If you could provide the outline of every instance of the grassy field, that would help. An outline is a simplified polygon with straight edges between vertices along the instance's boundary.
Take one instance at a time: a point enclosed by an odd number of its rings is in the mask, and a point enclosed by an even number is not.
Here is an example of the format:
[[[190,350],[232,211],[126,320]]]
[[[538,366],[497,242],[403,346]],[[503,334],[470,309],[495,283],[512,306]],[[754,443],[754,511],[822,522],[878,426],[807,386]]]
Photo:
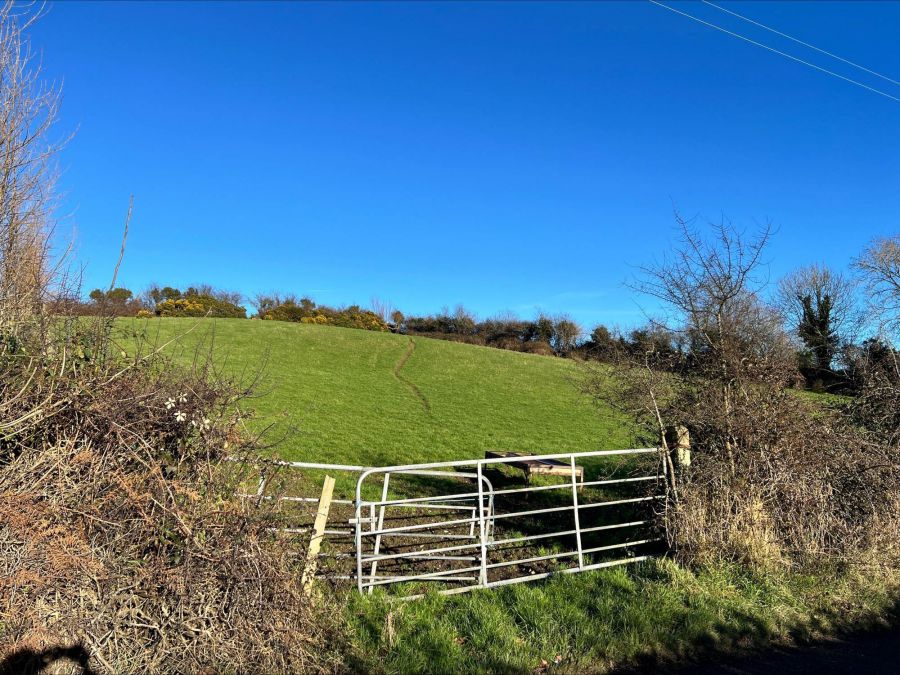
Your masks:
[[[270,438],[281,438],[277,451],[286,459],[372,465],[482,457],[486,449],[558,452],[630,447],[635,444],[631,425],[607,411],[598,411],[578,389],[579,367],[571,361],[426,339],[322,326],[238,320],[150,319],[118,322],[124,349],[133,353],[141,335],[155,345],[183,335],[168,351],[185,364],[210,353],[225,372],[245,379],[261,374],[257,396],[246,403],[257,415],[251,423],[260,429],[274,422]],[[396,603],[383,593],[327,597],[340,604],[347,644],[347,668],[357,672],[603,672],[621,664],[650,663],[778,640],[867,625],[896,610],[894,589],[869,582],[862,573],[844,570],[753,577],[733,566],[689,571],[666,559],[621,568],[554,577],[546,581],[451,597],[431,596],[416,602]]]
[[[247,403],[256,412],[255,428],[276,424],[270,437],[280,439],[278,453],[288,460],[384,465],[482,457],[487,448],[536,452],[560,452],[631,447],[634,437],[627,421],[597,410],[578,389],[579,369],[572,361],[429,339],[325,326],[232,319],[173,319],[119,320],[124,345],[133,345],[134,335],[144,335],[155,344],[186,333],[170,351],[187,363],[197,350],[213,350],[215,361],[231,374],[246,377],[261,373],[257,397]]]

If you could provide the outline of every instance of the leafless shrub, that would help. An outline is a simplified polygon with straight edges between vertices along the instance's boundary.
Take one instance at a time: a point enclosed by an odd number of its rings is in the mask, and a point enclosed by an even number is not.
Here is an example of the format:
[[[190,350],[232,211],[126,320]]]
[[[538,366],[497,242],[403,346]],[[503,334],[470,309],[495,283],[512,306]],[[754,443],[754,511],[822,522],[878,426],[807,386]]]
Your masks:
[[[882,332],[896,337],[900,329],[900,234],[895,236],[876,239],[855,262],[855,266],[863,275],[870,301],[870,312],[877,322]]]
[[[855,265],[862,274],[869,296],[869,311],[878,335],[853,350],[850,361],[858,390],[851,407],[855,420],[895,449],[900,449],[900,352],[897,348],[900,341],[900,234],[892,237],[875,240],[856,261]]]
[[[234,497],[236,485],[246,476],[243,464],[221,462],[225,453],[243,455],[252,451],[243,439],[234,403],[244,393],[200,377],[184,377],[166,363],[145,363],[120,372],[78,370],[79,375],[55,378],[53,398],[48,402],[37,388],[28,387],[16,398],[21,381],[9,382],[0,391],[9,416],[22,420],[39,411],[28,423],[4,427],[0,464],[0,610],[0,660],[24,646],[83,644],[93,665],[109,672],[197,672],[205,668],[265,672],[328,669],[331,663],[323,642],[331,622],[303,595],[300,583],[301,550],[276,539],[271,530],[278,525],[278,514]]]
[[[711,225],[712,237],[705,237],[688,222],[676,214],[682,241],[667,260],[643,269],[643,279],[635,284],[635,288],[664,302],[671,312],[666,329],[680,335],[684,351],[684,374],[690,381],[688,391],[698,387],[710,401],[715,401],[716,416],[722,427],[710,452],[727,457],[734,470],[733,455],[737,439],[731,428],[739,421],[734,409],[741,398],[746,399],[753,387],[781,388],[795,376],[795,365],[789,342],[781,330],[776,316],[760,300],[757,294],[761,287],[761,255],[771,236],[771,228],[765,225],[756,236],[749,238],[728,223],[722,222]]]
[[[327,633],[336,619],[313,604],[300,588],[297,550],[274,537],[279,514],[235,498],[235,486],[244,478],[246,464],[222,461],[226,454],[254,455],[254,444],[246,438],[237,402],[247,391],[213,375],[205,363],[193,373],[164,360],[158,347],[128,360],[113,337],[113,321],[107,316],[86,319],[46,312],[52,277],[49,252],[53,199],[51,161],[55,146],[46,140],[59,103],[56,90],[42,88],[31,64],[23,31],[35,17],[9,2],[0,8],[0,254],[0,670],[31,670],[39,659],[67,659],[97,672],[275,672],[333,670]],[[67,308],[64,302],[53,306],[56,313]]]
[[[767,227],[750,239],[728,223],[713,224],[710,238],[679,217],[682,244],[662,263],[645,269],[638,288],[663,301],[670,311],[664,322],[666,339],[647,340],[644,349],[619,350],[614,369],[596,365],[587,383],[591,394],[635,416],[648,440],[660,444],[670,482],[670,500],[660,517],[676,550],[683,560],[700,563],[725,559],[764,568],[826,560],[867,560],[896,564],[897,548],[889,542],[900,538],[900,469],[895,452],[879,437],[865,433],[838,412],[807,403],[786,388],[797,379],[795,355],[777,312],[762,302],[761,257],[771,232]],[[665,431],[675,425],[685,425],[691,433],[692,461],[675,478]]]
[[[391,302],[382,300],[376,296],[371,297],[370,305],[371,311],[379,317],[382,321],[386,323],[392,320],[391,317],[395,313],[396,309]]]
[[[49,236],[53,226],[53,217],[56,201],[52,190],[55,178],[54,158],[62,143],[52,137],[60,99],[59,89],[43,84],[39,68],[30,49],[26,33],[37,15],[7,0],[0,8],[0,96],[3,112],[0,116],[0,334],[8,340],[19,334],[36,329],[35,321],[45,300],[51,274]]]
[[[196,284],[187,289],[188,294],[207,296],[223,302],[235,305],[240,305],[244,300],[243,294],[239,292],[215,287],[209,284]]]
[[[855,422],[890,446],[900,449],[900,353],[888,342],[882,339],[873,338],[866,341],[861,345],[846,350],[845,358],[856,390],[849,407]]]
[[[740,402],[736,410],[743,423],[730,427],[736,442],[733,457],[737,471],[733,473],[730,464],[711,460],[706,444],[715,425],[715,407],[703,408],[711,402],[695,399],[693,416],[685,408],[674,413],[694,430],[695,460],[680,486],[681,502],[674,507],[669,524],[683,559],[702,562],[725,559],[765,568],[779,565],[856,560],[872,554],[884,563],[886,551],[875,551],[876,540],[886,522],[895,521],[900,469],[888,447],[867,439],[837,414],[814,409],[791,393],[761,390]]]

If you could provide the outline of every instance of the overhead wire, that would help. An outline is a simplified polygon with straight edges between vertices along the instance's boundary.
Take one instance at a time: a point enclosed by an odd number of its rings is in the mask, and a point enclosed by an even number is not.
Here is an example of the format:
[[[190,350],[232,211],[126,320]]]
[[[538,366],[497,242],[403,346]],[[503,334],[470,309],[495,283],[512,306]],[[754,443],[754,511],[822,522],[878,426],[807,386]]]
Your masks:
[[[804,41],[757,21],[721,6],[707,0],[700,0],[705,4],[725,13],[729,14],[792,41],[854,67],[892,83],[896,85],[900,85],[900,81],[894,79],[835,54]]]
[[[774,48],[740,34],[734,32],[670,6],[656,0],[648,0],[648,2],[714,29],[786,58],[847,82],[899,103],[900,97],[894,96],[888,93],[805,60]]]

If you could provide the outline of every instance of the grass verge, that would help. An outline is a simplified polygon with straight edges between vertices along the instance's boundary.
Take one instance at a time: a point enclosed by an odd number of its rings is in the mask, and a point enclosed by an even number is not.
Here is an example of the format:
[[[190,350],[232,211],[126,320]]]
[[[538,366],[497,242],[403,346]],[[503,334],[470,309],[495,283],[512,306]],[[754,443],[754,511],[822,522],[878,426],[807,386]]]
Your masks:
[[[353,646],[350,665],[354,670],[385,673],[532,672],[607,672],[618,666],[639,663],[645,666],[685,660],[715,651],[729,652],[777,641],[802,641],[838,631],[877,626],[896,611],[896,586],[850,571],[829,570],[816,573],[755,576],[735,566],[722,565],[692,572],[665,558],[632,566],[552,578],[542,583],[524,584],[452,597],[432,595],[418,602],[398,603],[381,594],[349,597],[346,613]]]

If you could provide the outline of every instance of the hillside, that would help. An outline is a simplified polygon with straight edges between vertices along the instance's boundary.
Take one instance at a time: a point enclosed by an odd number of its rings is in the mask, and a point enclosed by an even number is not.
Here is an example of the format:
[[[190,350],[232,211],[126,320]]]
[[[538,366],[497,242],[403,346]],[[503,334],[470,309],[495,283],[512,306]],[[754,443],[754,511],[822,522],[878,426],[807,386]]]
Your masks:
[[[631,446],[632,440],[628,424],[610,414],[602,414],[578,390],[579,366],[571,361],[423,338],[315,325],[232,319],[169,319],[119,320],[127,344],[133,344],[134,335],[143,335],[157,345],[186,332],[169,350],[187,364],[198,350],[212,349],[215,360],[226,372],[248,378],[260,373],[258,396],[247,403],[256,414],[252,424],[258,429],[275,422],[271,437],[280,439],[279,452],[284,459],[359,464],[392,464],[480,457],[486,448],[544,452],[580,451]]]

